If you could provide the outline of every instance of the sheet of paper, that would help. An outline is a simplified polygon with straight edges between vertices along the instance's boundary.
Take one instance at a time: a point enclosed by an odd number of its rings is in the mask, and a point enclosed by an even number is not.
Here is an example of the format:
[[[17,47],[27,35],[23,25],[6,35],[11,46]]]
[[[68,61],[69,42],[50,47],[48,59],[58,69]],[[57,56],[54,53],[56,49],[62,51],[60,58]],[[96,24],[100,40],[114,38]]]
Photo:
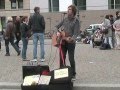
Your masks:
[[[48,76],[42,75],[41,76],[38,83],[39,84],[49,85],[49,84],[51,77],[52,76]]]
[[[55,70],[54,73],[54,79],[62,78],[67,77],[68,77],[68,68],[64,68],[64,69]]]
[[[38,83],[40,75],[33,75],[29,76],[26,76],[24,79],[23,86],[27,86],[32,85],[33,81],[34,83]]]

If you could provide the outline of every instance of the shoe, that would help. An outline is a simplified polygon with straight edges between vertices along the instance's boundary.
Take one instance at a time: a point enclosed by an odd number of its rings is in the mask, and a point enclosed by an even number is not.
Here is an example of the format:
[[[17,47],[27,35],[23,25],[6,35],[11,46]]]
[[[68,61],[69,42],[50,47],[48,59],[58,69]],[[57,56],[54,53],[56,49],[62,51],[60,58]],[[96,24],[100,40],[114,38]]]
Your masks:
[[[72,81],[75,81],[76,80],[76,76],[75,75],[72,77]]]
[[[37,62],[37,59],[34,59],[32,60],[29,61],[36,62]]]
[[[20,55],[21,51],[19,51],[17,55],[18,57]]]
[[[8,53],[6,53],[5,56],[10,56],[10,54]]]
[[[44,59],[39,60],[42,62],[43,62],[46,60]]]
[[[30,60],[24,59],[21,60],[25,61],[29,61]]]

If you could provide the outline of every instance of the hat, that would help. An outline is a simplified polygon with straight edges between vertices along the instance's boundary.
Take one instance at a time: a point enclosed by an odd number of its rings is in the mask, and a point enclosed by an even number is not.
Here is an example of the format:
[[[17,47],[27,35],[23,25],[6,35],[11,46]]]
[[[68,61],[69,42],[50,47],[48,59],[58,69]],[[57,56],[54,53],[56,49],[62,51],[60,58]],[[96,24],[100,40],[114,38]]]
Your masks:
[[[7,21],[13,21],[13,18],[11,17],[7,17]]]

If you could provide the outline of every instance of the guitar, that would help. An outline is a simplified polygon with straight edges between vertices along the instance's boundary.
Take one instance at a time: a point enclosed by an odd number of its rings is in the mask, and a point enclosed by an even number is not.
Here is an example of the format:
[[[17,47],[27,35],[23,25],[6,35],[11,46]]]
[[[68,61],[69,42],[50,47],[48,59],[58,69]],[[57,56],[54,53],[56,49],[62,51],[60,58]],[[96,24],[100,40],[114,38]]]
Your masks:
[[[63,31],[55,33],[52,35],[52,45],[58,47],[62,41],[62,38],[66,37],[65,36],[65,32]]]
[[[54,33],[52,37],[52,45],[57,47],[61,44],[62,44],[63,39],[64,40],[68,42],[69,43],[73,43],[74,42],[71,38],[69,34],[63,31],[59,31],[61,32]]]

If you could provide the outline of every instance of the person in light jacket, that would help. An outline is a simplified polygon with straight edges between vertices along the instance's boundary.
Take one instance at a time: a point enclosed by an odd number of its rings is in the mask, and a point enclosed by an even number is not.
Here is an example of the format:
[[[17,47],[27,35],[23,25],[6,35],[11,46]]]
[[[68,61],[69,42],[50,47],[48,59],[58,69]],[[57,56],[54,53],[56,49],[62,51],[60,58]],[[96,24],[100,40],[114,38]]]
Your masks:
[[[117,18],[118,19],[114,22],[113,27],[115,30],[116,43],[116,45],[115,49],[119,49],[120,51],[120,13],[119,11]]]
[[[104,43],[108,43],[110,45],[111,49],[113,48],[112,39],[112,29],[111,24],[109,19],[109,15],[106,15],[102,25],[103,25],[104,29],[108,29],[108,33],[104,35],[105,37]]]

